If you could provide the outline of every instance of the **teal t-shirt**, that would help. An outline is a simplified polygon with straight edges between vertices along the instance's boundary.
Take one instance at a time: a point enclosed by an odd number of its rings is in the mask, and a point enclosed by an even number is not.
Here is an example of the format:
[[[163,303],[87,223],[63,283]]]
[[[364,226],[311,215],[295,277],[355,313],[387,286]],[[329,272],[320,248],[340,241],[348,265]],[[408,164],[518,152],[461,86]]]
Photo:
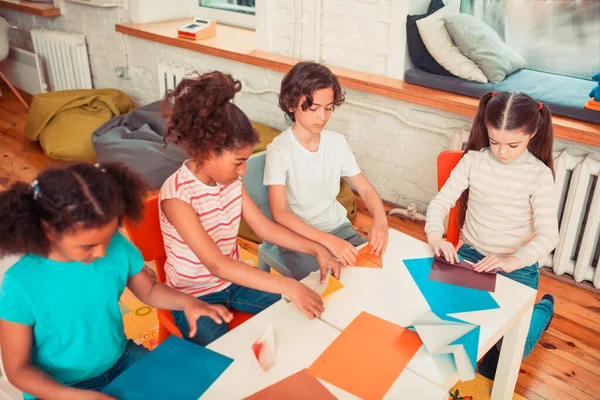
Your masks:
[[[33,327],[34,341],[32,351],[32,363],[60,382],[69,386],[95,377],[107,372],[123,354],[126,344],[126,339],[119,304],[119,300],[126,286],[128,278],[140,272],[144,265],[143,257],[137,248],[119,233],[115,233],[104,257],[89,264],[74,262],[57,262],[35,255],[26,255],[6,272],[0,288],[0,319]]]

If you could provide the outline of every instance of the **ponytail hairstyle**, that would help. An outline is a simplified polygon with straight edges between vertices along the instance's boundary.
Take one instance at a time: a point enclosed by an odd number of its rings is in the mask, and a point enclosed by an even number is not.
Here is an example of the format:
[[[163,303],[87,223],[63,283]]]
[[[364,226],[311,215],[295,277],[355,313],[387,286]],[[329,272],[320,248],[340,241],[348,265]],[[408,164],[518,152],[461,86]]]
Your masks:
[[[536,101],[526,94],[522,93],[498,92],[488,92],[482,96],[474,119],[469,139],[465,149],[464,154],[472,150],[477,151],[490,146],[490,142],[488,134],[488,127],[505,130],[522,130],[528,135],[533,136],[528,145],[528,150],[548,167],[554,173],[552,154],[553,142],[553,127],[551,114],[548,108],[540,102]],[[458,223],[461,230],[465,220],[468,198],[468,189],[461,196],[458,202],[459,210]]]
[[[146,190],[146,186],[139,176],[117,163],[95,164],[78,163],[67,167],[50,169],[40,174],[33,183],[16,182],[6,191],[0,193],[0,213],[2,220],[0,227],[0,257],[11,254],[34,254],[45,256],[49,254],[51,245],[47,233],[48,229],[59,235],[82,229],[90,229],[104,226],[116,218],[120,221],[125,217],[137,220],[143,218],[143,206]]]
[[[259,142],[259,135],[252,126],[248,118],[232,101],[236,93],[240,91],[242,86],[240,81],[236,80],[230,75],[219,72],[212,72],[202,75],[196,74],[196,77],[182,80],[175,90],[167,92],[165,99],[169,114],[166,134],[164,138],[165,145],[170,142],[183,145],[193,160],[200,165],[208,159],[213,154],[219,156],[225,151],[233,151],[255,145]]]

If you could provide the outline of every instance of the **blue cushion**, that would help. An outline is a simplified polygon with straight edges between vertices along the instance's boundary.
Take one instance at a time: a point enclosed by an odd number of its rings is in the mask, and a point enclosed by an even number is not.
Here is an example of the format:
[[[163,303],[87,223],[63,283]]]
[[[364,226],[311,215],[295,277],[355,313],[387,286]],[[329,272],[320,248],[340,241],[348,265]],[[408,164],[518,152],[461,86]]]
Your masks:
[[[485,93],[491,91],[522,92],[543,103],[549,108],[553,115],[559,115],[583,121],[600,124],[600,112],[583,108],[585,104],[589,99],[588,94],[595,84],[592,80],[583,79],[548,73],[528,69],[524,69],[510,75],[501,82],[496,84],[488,83],[484,84],[465,80],[454,76],[450,77],[433,74],[417,68],[406,71],[404,80],[408,83],[478,98]]]
[[[266,154],[264,151],[252,155],[248,160],[246,164],[246,173],[243,177],[244,185],[248,193],[263,213],[265,215],[272,220],[269,204],[268,193],[268,187],[263,185]],[[266,242],[258,246],[258,259],[274,269],[282,275],[292,277],[283,259],[277,246]]]
[[[279,273],[284,276],[289,277],[293,277],[287,266],[281,254],[278,246],[266,242],[258,245],[258,255],[259,259],[270,267],[274,269]]]
[[[250,196],[259,207],[264,204],[268,204],[268,187],[263,185],[264,177],[264,172],[266,156],[266,152],[264,151],[252,155],[247,161],[246,166],[246,172],[243,177],[244,186]]]

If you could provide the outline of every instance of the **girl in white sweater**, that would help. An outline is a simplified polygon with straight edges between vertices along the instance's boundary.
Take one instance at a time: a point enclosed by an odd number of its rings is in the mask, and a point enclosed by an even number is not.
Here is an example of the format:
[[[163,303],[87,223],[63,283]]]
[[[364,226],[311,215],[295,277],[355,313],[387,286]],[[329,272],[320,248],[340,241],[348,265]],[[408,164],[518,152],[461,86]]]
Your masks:
[[[475,271],[482,272],[496,270],[500,274],[537,290],[539,283],[539,261],[556,247],[558,240],[558,224],[554,193],[552,150],[553,132],[550,112],[544,105],[521,93],[495,92],[482,95],[464,155],[451,174],[447,182],[429,205],[425,230],[430,245],[436,255],[442,255],[450,262],[459,261],[459,256],[475,264]],[[523,356],[528,356],[549,325],[553,315],[554,299],[548,293],[534,308]],[[458,200],[459,210],[459,225],[464,243],[457,252],[453,245],[443,238],[444,219]],[[490,379],[494,378],[499,355],[498,344],[488,352],[480,365],[480,373]]]

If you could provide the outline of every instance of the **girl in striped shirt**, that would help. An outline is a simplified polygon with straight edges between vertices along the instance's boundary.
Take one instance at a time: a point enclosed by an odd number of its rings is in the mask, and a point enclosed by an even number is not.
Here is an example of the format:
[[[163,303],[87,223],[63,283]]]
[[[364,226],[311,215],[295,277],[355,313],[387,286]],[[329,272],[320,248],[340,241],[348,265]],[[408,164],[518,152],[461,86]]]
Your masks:
[[[259,139],[248,118],[231,100],[241,88],[241,83],[230,76],[219,72],[212,72],[193,79],[184,79],[174,91],[167,95],[167,102],[172,105],[165,139],[186,147],[190,157],[164,184],[160,193],[160,219],[167,256],[165,267],[167,285],[212,304],[221,304],[244,312],[257,313],[279,300],[285,293],[308,318],[319,317],[323,309],[322,300],[314,291],[293,279],[269,274],[241,262],[237,239],[240,222],[242,217],[259,237],[271,243],[313,255],[318,258],[322,280],[330,269],[339,277],[339,265],[324,247],[295,234],[265,217],[244,189],[240,176],[245,173],[246,163]],[[202,345],[206,345],[226,333],[228,328],[226,324],[218,325],[208,318],[199,318],[196,333],[191,340]],[[181,312],[173,312],[175,321],[185,337],[190,329],[187,320]]]
[[[459,256],[473,263],[476,271],[481,272],[496,270],[500,274],[537,290],[539,283],[539,261],[553,251],[558,242],[558,226],[554,192],[552,149],[553,145],[553,131],[550,111],[544,105],[521,93],[495,92],[482,95],[463,157],[452,172],[447,182],[429,205],[425,230],[430,245],[437,256],[442,255],[450,262],[459,261]],[[534,308],[523,356],[529,355],[551,322],[554,308],[554,298],[547,293]],[[452,244],[443,239],[444,220],[458,199],[459,223],[464,243],[457,252]],[[482,375],[494,380],[499,354],[498,344],[486,354],[479,367]]]

